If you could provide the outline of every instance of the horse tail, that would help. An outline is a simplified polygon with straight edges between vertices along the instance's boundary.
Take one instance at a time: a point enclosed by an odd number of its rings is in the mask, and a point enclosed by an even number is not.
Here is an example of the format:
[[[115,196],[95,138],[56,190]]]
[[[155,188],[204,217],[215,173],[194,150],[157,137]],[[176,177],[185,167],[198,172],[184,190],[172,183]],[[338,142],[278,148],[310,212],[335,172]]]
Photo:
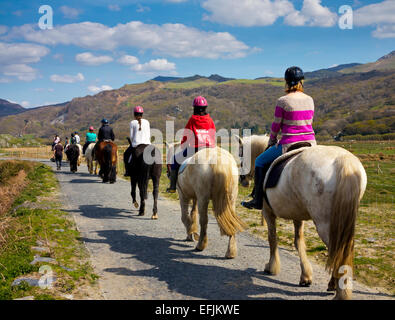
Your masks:
[[[233,173],[237,172],[237,167],[233,169],[233,165],[231,160],[227,159],[227,161],[222,161],[222,156],[218,150],[216,163],[210,165],[213,172],[212,197],[213,209],[216,218],[222,235],[226,235],[231,236],[235,235],[237,231],[243,231],[246,227],[243,221],[237,216],[235,203],[237,195],[238,181],[238,176]]]
[[[104,166],[103,167],[104,175],[107,176],[111,173],[110,172],[112,164],[112,147],[109,143],[105,145],[103,149],[103,162]]]
[[[364,178],[363,168],[358,159],[354,160],[347,155],[339,156],[335,161],[335,166],[337,173],[337,187],[335,191],[330,221],[330,228],[328,252],[328,256],[326,268],[329,272],[333,272],[335,278],[338,278],[339,269],[343,264],[353,268],[354,239],[356,219],[360,200],[364,191],[363,181],[366,180],[366,173]]]

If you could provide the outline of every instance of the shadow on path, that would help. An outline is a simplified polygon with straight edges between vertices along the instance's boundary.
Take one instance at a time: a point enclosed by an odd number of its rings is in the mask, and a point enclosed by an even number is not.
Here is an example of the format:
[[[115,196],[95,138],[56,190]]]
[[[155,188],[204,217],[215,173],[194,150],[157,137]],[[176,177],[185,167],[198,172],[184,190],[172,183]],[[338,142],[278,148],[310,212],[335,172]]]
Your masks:
[[[186,244],[169,238],[156,238],[145,236],[131,235],[125,230],[104,230],[97,233],[102,239],[95,239],[83,238],[86,243],[104,243],[110,245],[110,249],[115,252],[130,255],[130,259],[136,259],[153,267],[143,270],[133,270],[126,268],[108,268],[103,271],[125,276],[150,277],[167,283],[168,289],[184,295],[202,299],[265,299],[265,297],[256,298],[251,296],[261,295],[266,293],[284,295],[290,299],[303,296],[324,297],[329,294],[325,292],[313,292],[309,289],[300,288],[296,293],[285,288],[295,288],[295,284],[283,282],[268,276],[258,273],[256,269],[248,268],[244,270],[232,269],[214,265],[208,262],[207,259],[226,260],[221,258],[207,256],[192,249],[186,251]],[[267,282],[267,286],[254,284],[254,277]],[[179,261],[182,259],[195,259],[195,262]],[[273,287],[274,283],[278,287]]]

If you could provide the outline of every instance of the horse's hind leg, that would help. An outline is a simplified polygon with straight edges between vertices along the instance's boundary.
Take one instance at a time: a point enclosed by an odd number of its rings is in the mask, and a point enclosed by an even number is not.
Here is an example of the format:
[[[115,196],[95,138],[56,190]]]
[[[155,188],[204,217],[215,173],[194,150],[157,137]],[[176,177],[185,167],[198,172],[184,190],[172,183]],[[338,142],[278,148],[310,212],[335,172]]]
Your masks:
[[[138,208],[139,206],[136,200],[136,191],[137,183],[131,176],[131,191],[132,201],[135,208]]]
[[[263,213],[265,218],[268,226],[268,237],[270,248],[270,259],[268,264],[266,264],[264,271],[269,274],[275,275],[279,273],[281,266],[279,256],[277,243],[276,226],[276,217],[269,208],[264,208]]]
[[[198,216],[197,207],[197,200],[195,199],[193,199],[192,208],[190,214],[191,220],[191,224],[190,228],[191,236],[193,236],[193,239],[190,240],[196,240],[196,242],[199,238],[198,230],[197,225],[197,214]]]
[[[208,214],[208,206],[209,200],[207,199],[198,199],[198,203],[197,201],[198,207],[199,216],[200,228],[200,234],[198,243],[196,247],[197,251],[202,251],[206,248],[207,244],[207,234]]]
[[[235,235],[231,236],[229,236],[228,248],[225,256],[226,258],[231,259],[235,258],[237,254],[237,245]]]
[[[300,259],[301,271],[301,275],[299,285],[305,287],[312,285],[312,268],[306,254],[306,250],[303,231],[304,227],[304,221],[294,221],[295,234],[294,243],[296,249],[297,249]]]
[[[112,165],[110,170],[109,173],[109,182],[112,184],[116,182],[116,165]]]
[[[185,227],[187,235],[186,241],[193,241],[191,230],[191,227],[192,223],[191,218],[188,213],[189,208],[189,204],[190,200],[183,197],[181,193],[179,196],[181,211],[181,220]]]
[[[159,179],[156,177],[152,177],[153,185],[153,214],[151,218],[151,219],[155,220],[158,219],[158,215],[157,214],[158,210],[157,207],[157,203],[159,191]]]

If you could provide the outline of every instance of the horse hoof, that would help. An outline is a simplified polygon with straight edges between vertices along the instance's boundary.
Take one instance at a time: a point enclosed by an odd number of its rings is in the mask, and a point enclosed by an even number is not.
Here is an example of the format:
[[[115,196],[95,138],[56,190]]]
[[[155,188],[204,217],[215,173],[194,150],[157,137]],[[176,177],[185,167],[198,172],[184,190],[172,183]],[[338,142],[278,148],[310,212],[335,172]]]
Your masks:
[[[145,215],[144,211],[143,213],[139,213],[138,216],[144,216]]]
[[[204,250],[205,249],[201,249],[197,246],[196,245],[195,251],[199,251],[200,252]]]
[[[137,208],[139,207],[138,203],[136,202],[137,201],[133,202],[134,207]]]
[[[303,280],[305,281],[300,281],[299,286],[302,287],[310,287],[312,283],[312,281],[310,280]]]
[[[151,219],[153,220],[157,220],[158,218],[157,214],[153,214],[155,215],[152,215]]]

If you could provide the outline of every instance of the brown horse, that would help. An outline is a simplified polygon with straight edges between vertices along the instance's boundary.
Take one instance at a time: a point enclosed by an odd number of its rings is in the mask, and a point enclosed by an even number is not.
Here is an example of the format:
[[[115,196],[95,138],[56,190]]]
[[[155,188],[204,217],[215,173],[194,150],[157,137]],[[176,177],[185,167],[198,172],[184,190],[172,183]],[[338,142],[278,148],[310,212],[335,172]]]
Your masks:
[[[110,141],[103,141],[97,143],[95,150],[95,157],[98,162],[100,166],[99,176],[101,177],[104,183],[108,182],[112,183],[116,183],[117,165],[117,158],[118,154],[117,150],[117,145]]]

